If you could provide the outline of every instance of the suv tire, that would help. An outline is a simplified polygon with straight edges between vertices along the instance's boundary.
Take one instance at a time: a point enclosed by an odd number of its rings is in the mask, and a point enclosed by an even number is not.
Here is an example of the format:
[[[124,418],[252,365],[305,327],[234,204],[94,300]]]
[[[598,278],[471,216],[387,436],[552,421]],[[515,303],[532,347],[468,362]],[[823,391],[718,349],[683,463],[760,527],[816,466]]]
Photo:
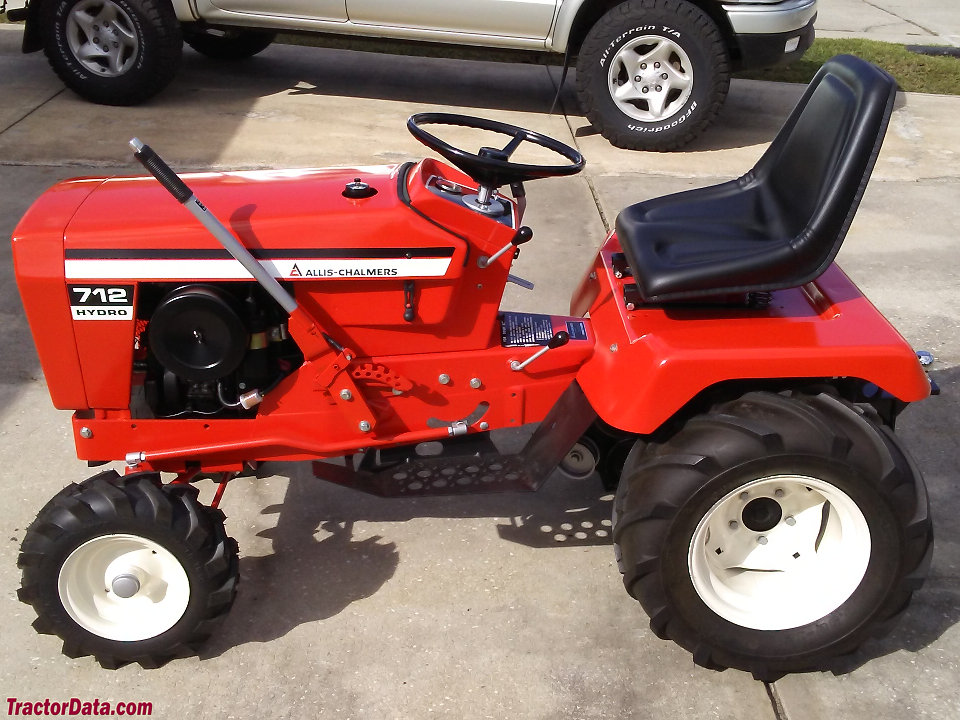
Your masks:
[[[180,25],[170,4],[162,0],[56,0],[45,4],[46,18],[44,22],[44,51],[52,68],[66,85],[84,98],[97,103],[111,105],[135,105],[155,95],[171,81],[180,65],[182,46]]]
[[[664,151],[677,149],[693,140],[712,122],[718,113],[729,89],[730,67],[723,40],[716,25],[703,11],[684,0],[631,0],[608,11],[588,33],[580,50],[577,66],[577,87],[580,104],[588,120],[615,146],[627,149]]]

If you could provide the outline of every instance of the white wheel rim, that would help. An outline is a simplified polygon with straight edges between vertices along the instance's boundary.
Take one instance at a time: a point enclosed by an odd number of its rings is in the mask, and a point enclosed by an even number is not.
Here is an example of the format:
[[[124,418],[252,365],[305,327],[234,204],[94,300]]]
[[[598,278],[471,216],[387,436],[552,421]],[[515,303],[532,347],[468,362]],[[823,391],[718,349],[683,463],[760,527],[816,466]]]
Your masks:
[[[620,110],[628,116],[642,122],[656,122],[668,119],[681,110],[692,93],[694,80],[692,63],[683,49],[674,41],[658,36],[641,36],[630,41],[620,48],[609,65],[608,76],[608,87],[612,98]]]
[[[779,475],[753,481],[726,495],[706,513],[693,534],[688,554],[688,568],[693,585],[703,602],[722,618],[743,627],[761,630],[783,630],[807,625],[833,612],[850,597],[863,580],[872,551],[868,524],[856,503],[837,487],[816,478],[796,475]]]
[[[67,18],[66,29],[67,42],[72,53],[85,69],[99,76],[114,77],[122,75],[132,67],[138,56],[139,44],[134,23],[126,12],[110,0],[82,0],[71,9]]]
[[[152,540],[133,535],[115,534],[95,538],[74,549],[61,568],[58,581],[59,595],[64,608],[73,620],[86,630],[103,638],[120,641],[137,641],[157,636],[173,627],[185,613],[190,597],[189,580],[180,562],[167,550]]]

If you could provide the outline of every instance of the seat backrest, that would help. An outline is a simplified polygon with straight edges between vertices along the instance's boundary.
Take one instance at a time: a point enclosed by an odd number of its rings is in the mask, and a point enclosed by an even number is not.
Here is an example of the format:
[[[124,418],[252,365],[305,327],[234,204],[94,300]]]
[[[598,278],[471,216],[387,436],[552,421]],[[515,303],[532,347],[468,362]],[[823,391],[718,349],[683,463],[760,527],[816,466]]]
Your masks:
[[[876,161],[893,108],[897,84],[890,75],[862,59],[843,54],[830,60],[821,67],[783,127],[753,170],[751,178],[760,185],[764,201],[772,204],[771,209],[785,225],[781,230],[790,240],[800,265],[817,275],[833,261],[852,221]]]

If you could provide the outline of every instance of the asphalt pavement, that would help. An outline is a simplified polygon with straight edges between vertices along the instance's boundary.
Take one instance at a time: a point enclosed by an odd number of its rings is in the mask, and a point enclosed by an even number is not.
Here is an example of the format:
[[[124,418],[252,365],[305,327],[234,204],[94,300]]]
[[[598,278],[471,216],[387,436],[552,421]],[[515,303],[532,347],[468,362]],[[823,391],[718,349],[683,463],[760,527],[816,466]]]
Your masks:
[[[845,672],[792,675],[767,686],[738,671],[714,672],[695,667],[686,652],[652,635],[642,610],[623,592],[608,536],[610,500],[596,481],[574,482],[555,474],[538,494],[383,500],[315,481],[307,465],[273,465],[269,477],[232,482],[224,501],[228,529],[241,546],[241,590],[229,619],[198,657],[173,661],[161,669],[102,670],[91,658],[66,659],[57,639],[31,630],[32,610],[16,600],[16,554],[26,526],[51,495],[91,473],[74,455],[67,413],[52,409],[14,283],[9,244],[0,244],[0,538],[0,624],[5,651],[0,661],[0,698],[149,701],[155,717],[518,718],[739,718],[782,720],[957,718],[960,714],[960,496],[957,491],[960,372],[960,234],[960,98],[901,93],[880,160],[838,261],[911,343],[937,355],[931,371],[944,393],[907,409],[897,429],[923,470],[932,499],[937,542],[931,576],[896,630],[849,659]],[[536,232],[515,266],[515,273],[538,284],[533,293],[511,286],[504,304],[512,309],[564,313],[570,294],[620,207],[632,201],[740,176],[759,156],[802,91],[793,85],[736,80],[717,124],[684,153],[633,153],[612,148],[576,113],[569,87],[563,93],[565,113],[549,114],[558,72],[544,67],[378,55],[277,45],[247,63],[216,65],[187,50],[183,69],[170,88],[143,107],[113,108],[87,104],[62,87],[40,56],[19,54],[20,27],[0,25],[0,235],[8,237],[20,216],[42,191],[63,177],[139,172],[125,143],[138,135],[179,170],[388,164],[421,157],[425,150],[404,129],[406,117],[420,110],[462,111],[530,127],[579,147],[588,161],[581,176],[529,183],[526,221]],[[924,16],[918,3],[824,0],[819,24],[828,31],[931,44],[960,36],[960,22],[953,4],[935,3]]]

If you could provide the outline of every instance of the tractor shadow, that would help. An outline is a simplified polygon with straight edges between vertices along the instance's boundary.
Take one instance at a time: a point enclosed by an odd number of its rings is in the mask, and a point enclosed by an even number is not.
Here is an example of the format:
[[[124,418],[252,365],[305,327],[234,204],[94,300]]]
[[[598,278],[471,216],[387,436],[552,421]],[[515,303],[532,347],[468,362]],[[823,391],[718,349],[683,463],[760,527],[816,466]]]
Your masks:
[[[274,641],[301,625],[326,620],[340,614],[352,604],[374,595],[393,577],[401,561],[404,532],[398,530],[396,542],[390,538],[390,525],[408,522],[415,518],[489,519],[499,539],[538,549],[610,545],[612,495],[603,490],[598,475],[580,482],[554,475],[538,492],[403,498],[380,498],[313,478],[309,464],[281,463],[265,465],[260,473],[289,478],[283,502],[262,509],[260,515],[276,515],[276,526],[256,534],[270,540],[273,552],[259,557],[241,557],[241,582],[237,600],[223,629],[204,646],[200,657],[216,657],[239,645]],[[372,535],[367,523],[379,524]],[[366,526],[358,531],[359,522]]]
[[[938,643],[947,631],[960,623],[960,576],[956,573],[960,565],[960,529],[954,520],[960,513],[960,499],[956,492],[956,478],[960,473],[960,450],[956,438],[960,418],[960,367],[930,371],[931,376],[941,388],[941,394],[911,406],[897,422],[897,432],[919,464],[927,487],[933,520],[935,541],[932,565],[925,584],[914,594],[910,606],[889,635],[869,642],[860,650],[845,658],[834,670],[835,674],[844,674],[860,668],[872,660],[901,651],[919,653]]]
[[[272,554],[241,558],[241,588],[235,608],[223,630],[203,650],[203,657],[217,657],[233,647],[252,642],[265,643],[282,637],[298,626],[333,618],[355,603],[376,594],[394,576],[401,561],[406,534],[400,525],[417,518],[462,519],[488,519],[500,540],[538,549],[610,544],[611,494],[603,490],[597,476],[577,482],[555,474],[538,492],[408,498],[380,498],[314,479],[307,464],[264,465],[264,473],[289,479],[283,502],[263,509],[261,515],[276,515],[275,526],[258,534],[271,540]],[[955,442],[955,428],[960,426],[960,367],[931,372],[942,390],[941,396],[913,406],[899,419],[898,432],[920,463],[928,487],[937,540],[933,563],[927,583],[914,594],[912,604],[889,635],[872,641],[834,666],[834,674],[851,673],[873,660],[901,652],[920,653],[933,646],[960,621],[960,580],[955,569],[960,566],[960,530],[950,520],[960,514],[960,499],[953,490],[953,479],[960,470],[960,451]]]

